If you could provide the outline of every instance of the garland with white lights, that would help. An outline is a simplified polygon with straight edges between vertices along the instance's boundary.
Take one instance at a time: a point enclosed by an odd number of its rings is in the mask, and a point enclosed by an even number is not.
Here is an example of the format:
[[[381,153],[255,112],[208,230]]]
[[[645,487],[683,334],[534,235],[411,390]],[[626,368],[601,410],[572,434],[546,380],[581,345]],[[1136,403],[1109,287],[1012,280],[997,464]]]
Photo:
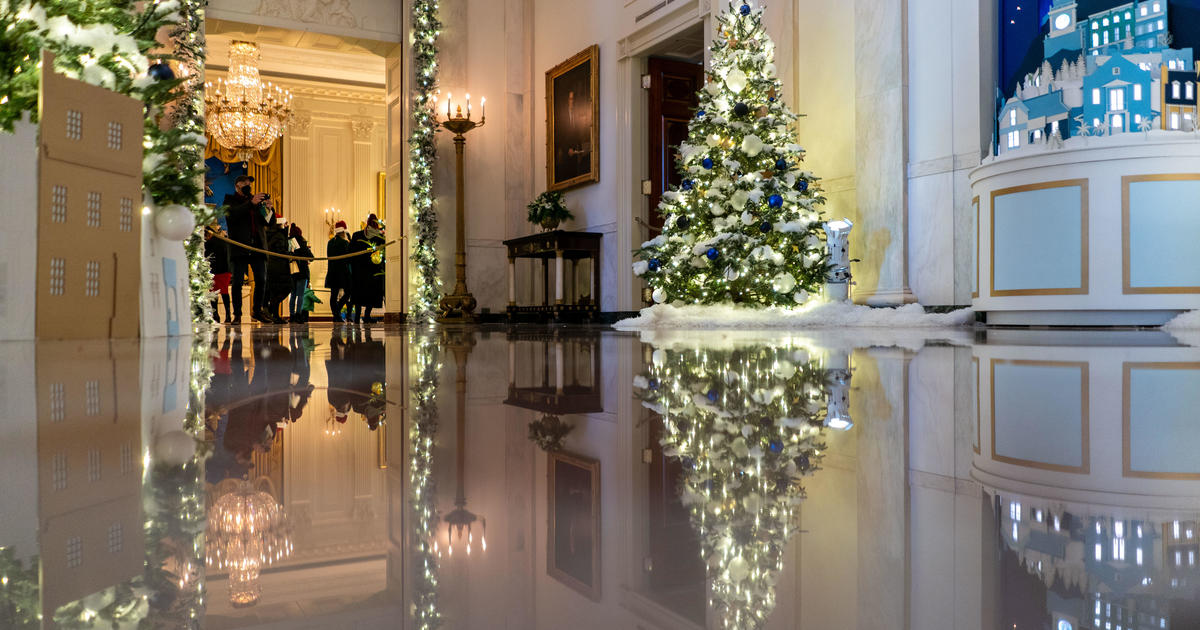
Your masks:
[[[437,249],[438,220],[434,205],[432,170],[436,155],[434,135],[438,127],[434,107],[437,85],[437,40],[441,31],[438,0],[414,0],[412,10],[412,54],[415,76],[411,134],[409,139],[410,159],[410,183],[414,240],[410,255],[416,267],[415,288],[410,314],[415,321],[430,321],[435,314],[441,295],[441,282]]]
[[[71,77],[140,99],[146,104],[143,187],[150,205],[177,217],[190,213],[197,227],[207,224],[214,218],[202,201],[203,153],[205,144],[201,87],[204,61],[203,10],[206,0],[157,0],[140,5],[128,0],[57,0],[27,2],[0,0],[0,130],[10,131],[26,112],[36,122],[41,49],[56,53],[55,69]],[[212,282],[198,228],[187,245],[192,307],[195,322],[210,319],[208,294]],[[152,52],[162,48],[155,35],[165,27],[171,40],[169,55]],[[167,61],[175,60],[184,78],[176,78]]]
[[[413,414],[408,430],[409,450],[409,480],[412,523],[410,538],[415,587],[411,612],[416,630],[434,630],[442,625],[442,616],[437,604],[438,574],[438,559],[433,544],[439,519],[435,504],[436,499],[433,478],[433,456],[439,420],[437,398],[441,365],[439,344],[434,337],[413,332],[408,339],[413,352],[411,395]]]
[[[823,285],[828,259],[821,240],[822,222],[818,207],[824,202],[812,173],[801,169],[805,150],[796,143],[792,127],[797,117],[781,100],[782,84],[775,72],[773,43],[764,30],[761,10],[739,2],[717,17],[718,32],[711,49],[712,59],[705,87],[698,93],[699,108],[690,122],[688,140],[680,145],[678,168],[683,178],[681,185],[663,193],[658,211],[665,219],[662,234],[641,246],[633,272],[647,280],[656,303],[714,304],[729,303],[789,307],[805,303]]]
[[[663,455],[680,459],[684,469],[681,498],[699,538],[711,593],[711,605],[721,628],[758,628],[764,624],[775,604],[775,576],[782,568],[784,549],[795,530],[795,510],[804,495],[798,478],[815,470],[824,446],[820,441],[826,400],[825,371],[799,346],[749,345],[732,349],[692,348],[655,350],[648,375],[634,379],[644,406],[663,417]]]

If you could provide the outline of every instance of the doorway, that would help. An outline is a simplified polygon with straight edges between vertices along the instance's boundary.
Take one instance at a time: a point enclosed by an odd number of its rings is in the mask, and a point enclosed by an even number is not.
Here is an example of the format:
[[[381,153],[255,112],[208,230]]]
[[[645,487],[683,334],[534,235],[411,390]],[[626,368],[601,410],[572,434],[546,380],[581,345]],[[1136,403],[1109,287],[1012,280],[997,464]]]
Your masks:
[[[650,57],[648,61],[649,92],[648,97],[648,156],[650,188],[648,198],[648,238],[654,238],[661,233],[665,217],[658,210],[663,192],[681,183],[682,178],[676,166],[679,155],[679,146],[688,138],[688,126],[698,106],[697,91],[704,85],[703,63],[662,57]]]

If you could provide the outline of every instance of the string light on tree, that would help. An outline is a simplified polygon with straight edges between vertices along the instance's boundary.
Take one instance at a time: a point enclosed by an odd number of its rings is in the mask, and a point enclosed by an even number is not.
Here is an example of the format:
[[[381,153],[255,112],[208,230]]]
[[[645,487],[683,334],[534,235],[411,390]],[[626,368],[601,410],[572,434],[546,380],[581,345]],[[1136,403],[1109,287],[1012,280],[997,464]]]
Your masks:
[[[774,46],[763,27],[763,9],[736,1],[717,17],[717,30],[705,87],[699,91],[699,108],[689,124],[688,140],[681,144],[678,165],[684,180],[677,188],[664,193],[658,211],[666,218],[661,235],[641,245],[633,272],[647,280],[658,302],[690,304],[736,303],[763,306],[797,307],[824,283],[826,266],[819,207],[824,202],[812,173],[800,168],[805,151],[795,142],[793,127],[796,117],[776,95],[783,90],[773,62]],[[791,281],[776,281],[784,271]],[[655,270],[647,262],[658,260]]]
[[[414,0],[412,7],[412,57],[415,75],[413,99],[413,123],[409,143],[410,186],[412,207],[411,214],[414,239],[410,255],[416,268],[410,314],[415,321],[431,321],[435,315],[441,295],[441,283],[437,250],[438,224],[432,189],[432,169],[436,156],[434,134],[438,126],[435,114],[437,83],[437,41],[441,31],[438,0]]]

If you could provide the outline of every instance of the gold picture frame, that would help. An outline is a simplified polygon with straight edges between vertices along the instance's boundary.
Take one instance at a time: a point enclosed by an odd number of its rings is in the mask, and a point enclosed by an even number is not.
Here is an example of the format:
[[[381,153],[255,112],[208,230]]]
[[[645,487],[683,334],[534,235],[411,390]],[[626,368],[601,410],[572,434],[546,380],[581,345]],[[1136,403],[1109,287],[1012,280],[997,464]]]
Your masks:
[[[547,574],[594,601],[600,601],[601,592],[600,551],[601,542],[600,519],[600,461],[561,452],[549,452],[548,456],[547,485],[548,521],[547,548]]]
[[[560,191],[599,181],[599,46],[592,45],[546,72],[546,104],[547,136],[546,187],[548,191]],[[586,94],[580,98],[577,93]]]

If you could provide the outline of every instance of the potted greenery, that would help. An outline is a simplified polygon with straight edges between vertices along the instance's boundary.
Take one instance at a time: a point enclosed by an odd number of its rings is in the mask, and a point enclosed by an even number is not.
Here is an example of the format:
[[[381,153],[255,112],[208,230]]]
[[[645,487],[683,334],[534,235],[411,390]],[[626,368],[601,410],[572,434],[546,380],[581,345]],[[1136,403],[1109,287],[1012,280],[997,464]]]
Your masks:
[[[563,196],[560,192],[547,191],[542,193],[527,205],[529,222],[540,226],[547,231],[556,229],[561,222],[574,218],[563,202]]]
[[[528,438],[544,451],[551,452],[561,450],[563,440],[575,427],[563,421],[558,416],[545,413],[542,417],[528,424]]]

